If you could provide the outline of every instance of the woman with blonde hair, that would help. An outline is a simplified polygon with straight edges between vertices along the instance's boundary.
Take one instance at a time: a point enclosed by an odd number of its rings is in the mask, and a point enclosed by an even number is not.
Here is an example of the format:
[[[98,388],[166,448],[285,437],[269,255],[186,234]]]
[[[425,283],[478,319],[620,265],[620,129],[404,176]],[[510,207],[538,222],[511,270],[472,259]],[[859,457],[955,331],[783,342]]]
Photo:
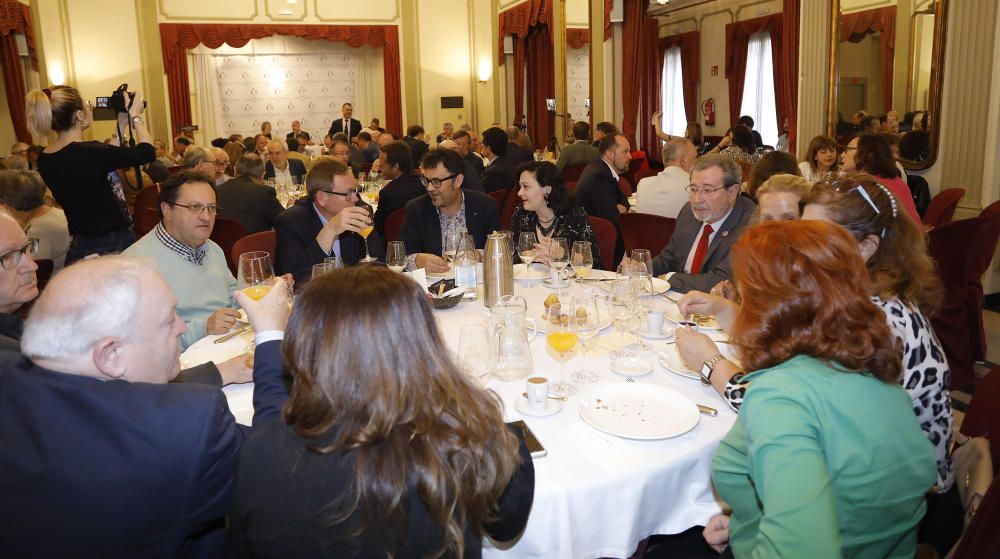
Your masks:
[[[758,203],[756,214],[757,221],[761,222],[772,221],[784,221],[795,220],[801,218],[802,199],[810,192],[811,184],[800,176],[789,174],[778,174],[770,177],[757,189],[756,196]]]
[[[514,539],[525,527],[534,492],[534,472],[531,457],[519,435],[504,424],[502,402],[460,372],[441,338],[424,291],[411,279],[381,267],[359,266],[337,271],[309,282],[297,299],[287,326],[282,349],[285,368],[294,381],[282,416],[254,426],[254,434],[242,447],[230,524],[237,553],[255,557],[481,557],[484,534],[501,541]]]
[[[155,147],[141,115],[145,106],[141,94],[135,93],[127,112],[118,113],[118,128],[125,131],[131,122],[135,135],[136,147],[115,146],[96,141],[83,141],[83,131],[89,127],[93,117],[90,102],[85,104],[78,90],[68,85],[30,91],[26,97],[27,122],[30,130],[36,137],[45,137],[51,132],[56,132],[56,139],[47,146],[38,157],[38,171],[66,214],[72,239],[65,261],[67,265],[88,255],[121,252],[135,241],[125,195],[125,188],[115,170],[151,163],[156,157]]]

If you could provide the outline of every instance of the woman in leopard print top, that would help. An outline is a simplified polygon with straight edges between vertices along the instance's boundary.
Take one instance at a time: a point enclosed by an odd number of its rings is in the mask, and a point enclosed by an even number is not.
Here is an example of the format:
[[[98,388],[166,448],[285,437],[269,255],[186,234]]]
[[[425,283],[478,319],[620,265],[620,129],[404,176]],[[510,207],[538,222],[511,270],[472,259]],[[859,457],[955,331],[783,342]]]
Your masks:
[[[894,196],[872,177],[862,174],[853,174],[827,182],[817,183],[804,201],[803,219],[823,219],[845,226],[854,236],[870,273],[874,302],[882,309],[900,347],[903,371],[900,383],[910,396],[917,419],[936,451],[938,471],[936,494],[929,498],[928,513],[921,527],[919,540],[933,545],[943,557],[961,533],[962,519],[948,447],[952,431],[952,415],[949,391],[949,369],[944,352],[926,316],[936,311],[941,300],[941,288],[932,261],[927,254],[922,231],[900,207]],[[712,384],[734,410],[738,410],[749,387],[737,365],[729,361],[717,363],[712,372]],[[690,292],[678,303],[682,313],[712,314],[723,327],[729,327],[737,305],[720,297]],[[695,367],[720,352],[707,337],[688,331],[678,331],[678,349],[686,362]]]

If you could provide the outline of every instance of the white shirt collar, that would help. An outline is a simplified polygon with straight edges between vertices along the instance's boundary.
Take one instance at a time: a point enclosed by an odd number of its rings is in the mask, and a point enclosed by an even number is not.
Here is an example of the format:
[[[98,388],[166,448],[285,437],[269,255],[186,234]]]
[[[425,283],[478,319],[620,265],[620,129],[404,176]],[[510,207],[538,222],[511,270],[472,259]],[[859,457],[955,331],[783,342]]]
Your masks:
[[[611,171],[614,178],[617,182],[619,180],[619,176],[617,172],[611,164],[602,158],[600,159],[608,166]]]

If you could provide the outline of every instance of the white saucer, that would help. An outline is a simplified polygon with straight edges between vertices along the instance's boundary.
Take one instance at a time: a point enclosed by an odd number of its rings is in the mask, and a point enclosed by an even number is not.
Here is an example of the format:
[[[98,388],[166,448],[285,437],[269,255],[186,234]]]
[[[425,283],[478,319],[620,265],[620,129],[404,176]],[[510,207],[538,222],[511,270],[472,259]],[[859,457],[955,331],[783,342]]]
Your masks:
[[[560,411],[563,407],[560,401],[551,398],[547,399],[547,405],[543,410],[538,410],[531,408],[526,398],[519,396],[514,399],[514,406],[517,411],[525,415],[540,417],[552,415]]]
[[[630,377],[643,376],[653,371],[653,365],[645,360],[634,356],[623,357],[613,360],[611,364],[611,370],[617,374]]]
[[[664,324],[661,329],[661,332],[657,334],[650,333],[644,330],[641,332],[641,336],[646,339],[656,340],[660,340],[667,339],[673,337],[674,333],[674,328],[668,326]]]

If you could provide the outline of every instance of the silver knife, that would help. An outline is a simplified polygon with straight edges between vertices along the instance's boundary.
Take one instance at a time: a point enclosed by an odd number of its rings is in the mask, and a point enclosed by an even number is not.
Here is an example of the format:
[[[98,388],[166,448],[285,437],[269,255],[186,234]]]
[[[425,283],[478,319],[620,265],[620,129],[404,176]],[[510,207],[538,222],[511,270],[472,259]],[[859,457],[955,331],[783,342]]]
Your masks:
[[[215,344],[223,343],[229,340],[246,332],[249,328],[248,326],[244,326],[219,338],[214,341]]]

